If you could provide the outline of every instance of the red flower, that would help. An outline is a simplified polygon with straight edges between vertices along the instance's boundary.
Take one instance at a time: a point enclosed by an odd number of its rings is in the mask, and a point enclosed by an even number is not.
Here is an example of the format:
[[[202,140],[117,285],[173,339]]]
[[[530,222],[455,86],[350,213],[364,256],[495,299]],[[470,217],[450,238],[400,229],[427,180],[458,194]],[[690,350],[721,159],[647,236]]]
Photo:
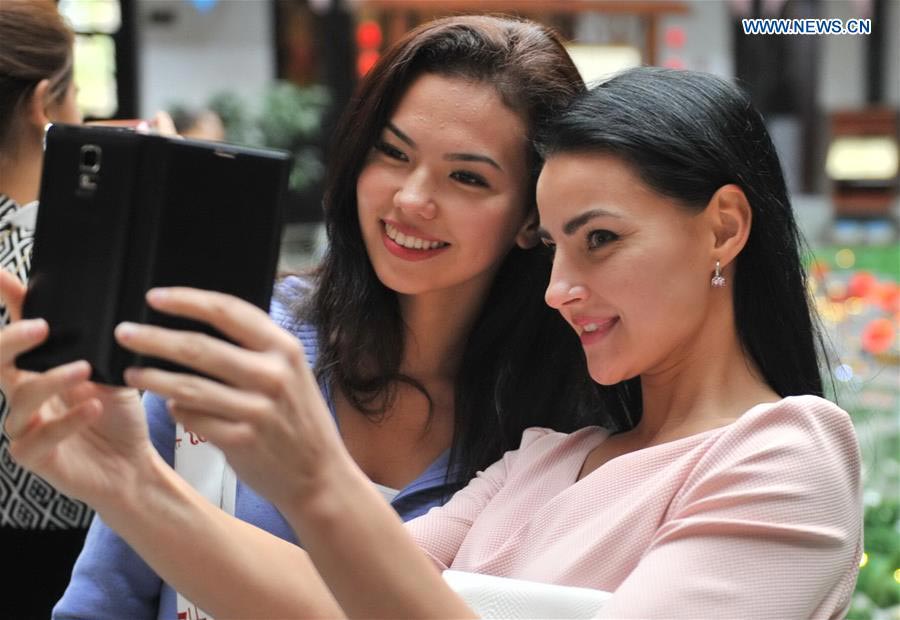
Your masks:
[[[877,355],[888,351],[893,345],[896,335],[896,330],[892,321],[885,318],[879,318],[871,321],[865,327],[862,336],[862,345],[864,350],[870,354]]]
[[[847,296],[865,298],[876,291],[878,283],[874,275],[865,271],[860,271],[853,274],[848,283],[847,288]]]

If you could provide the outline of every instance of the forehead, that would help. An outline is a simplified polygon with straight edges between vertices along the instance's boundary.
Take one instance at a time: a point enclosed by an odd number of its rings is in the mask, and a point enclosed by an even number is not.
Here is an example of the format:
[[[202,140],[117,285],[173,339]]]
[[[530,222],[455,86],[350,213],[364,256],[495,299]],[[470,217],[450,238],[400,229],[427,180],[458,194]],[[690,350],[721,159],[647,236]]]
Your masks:
[[[487,83],[458,77],[450,77],[426,73],[414,80],[403,95],[390,118],[392,122],[418,142],[432,136],[443,136],[467,144],[469,151],[474,144],[495,152],[502,152],[511,148],[521,152],[526,136],[526,126],[519,114],[507,107],[494,87]]]
[[[649,217],[665,202],[665,212],[673,211],[669,200],[656,193],[641,179],[631,165],[612,155],[596,153],[563,153],[550,156],[542,169],[537,186],[537,202],[542,224],[551,227],[586,209],[601,209],[623,217]]]

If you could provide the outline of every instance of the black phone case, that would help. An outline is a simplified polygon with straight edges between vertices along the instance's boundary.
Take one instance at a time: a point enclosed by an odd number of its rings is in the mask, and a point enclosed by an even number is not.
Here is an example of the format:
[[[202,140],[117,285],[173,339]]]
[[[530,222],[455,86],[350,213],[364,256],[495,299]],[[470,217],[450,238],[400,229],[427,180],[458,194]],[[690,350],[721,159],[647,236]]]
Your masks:
[[[46,343],[16,359],[19,368],[42,371],[80,358],[92,362],[92,380],[121,386],[125,367],[137,365],[187,370],[157,359],[139,357],[118,346],[113,337],[114,325],[126,320],[220,335],[206,325],[153,312],[143,300],[147,289],[157,286],[189,286],[229,293],[268,310],[278,260],[282,213],[290,164],[288,153],[135,133],[127,129],[55,125],[48,130],[29,285],[23,308],[24,318],[41,317],[47,320],[51,331]]]

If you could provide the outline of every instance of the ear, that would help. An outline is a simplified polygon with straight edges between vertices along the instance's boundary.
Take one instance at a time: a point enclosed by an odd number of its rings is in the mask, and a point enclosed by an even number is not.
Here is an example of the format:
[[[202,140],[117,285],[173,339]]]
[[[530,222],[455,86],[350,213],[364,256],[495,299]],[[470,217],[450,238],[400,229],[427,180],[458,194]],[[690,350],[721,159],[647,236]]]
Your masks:
[[[515,241],[518,246],[523,249],[530,249],[536,246],[540,240],[538,233],[539,223],[539,216],[536,208],[532,208],[526,217],[516,236]]]
[[[50,122],[47,113],[50,83],[48,79],[42,79],[36,86],[27,100],[27,118],[31,124],[43,130],[47,123]]]
[[[744,247],[749,237],[752,223],[752,211],[746,196],[741,188],[734,184],[728,184],[718,189],[710,200],[705,211],[713,237],[712,259],[720,262],[723,268],[731,263]]]

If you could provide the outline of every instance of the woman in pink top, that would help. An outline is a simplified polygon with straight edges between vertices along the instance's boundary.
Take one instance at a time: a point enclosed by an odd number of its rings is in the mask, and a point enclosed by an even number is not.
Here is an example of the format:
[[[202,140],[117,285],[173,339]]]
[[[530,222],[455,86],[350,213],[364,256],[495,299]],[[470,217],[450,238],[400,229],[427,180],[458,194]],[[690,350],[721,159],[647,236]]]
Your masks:
[[[443,567],[612,591],[601,617],[839,618],[847,611],[861,551],[861,513],[858,445],[847,413],[822,398],[814,325],[798,250],[799,239],[778,162],[760,116],[741,92],[723,80],[702,74],[643,68],[624,73],[582,97],[549,128],[543,141],[546,160],[537,188],[542,238],[556,250],[546,299],[580,335],[592,379],[606,387],[609,410],[631,428],[615,435],[595,426],[565,436],[543,428],[526,431],[520,447],[490,467],[447,503],[404,527],[345,451],[296,342],[240,300],[189,289],[156,290],[148,300],[161,311],[206,321],[231,337],[236,346],[131,324],[117,332],[123,347],[193,366],[221,382],[154,370],[133,370],[129,383],[167,396],[173,415],[220,446],[241,477],[277,504],[307,546],[304,551],[232,519],[205,503],[123,424],[70,394],[68,412],[33,406],[85,377],[47,377],[19,387],[10,426],[15,456],[64,490],[88,500],[167,580],[216,616],[468,617],[473,614],[439,576]],[[64,439],[78,432],[93,440],[99,468],[63,467]],[[3,332],[3,364],[39,339],[14,326]]]

